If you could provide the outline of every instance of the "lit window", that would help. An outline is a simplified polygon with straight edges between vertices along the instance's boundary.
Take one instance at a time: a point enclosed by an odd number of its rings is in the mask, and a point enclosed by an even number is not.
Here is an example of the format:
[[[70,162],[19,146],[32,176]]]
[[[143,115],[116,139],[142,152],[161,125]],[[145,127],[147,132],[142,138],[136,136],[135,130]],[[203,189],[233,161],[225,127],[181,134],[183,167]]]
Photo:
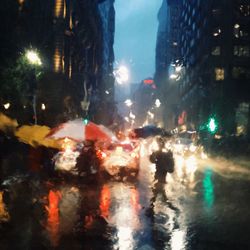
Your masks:
[[[213,36],[216,37],[220,35],[222,31],[221,30],[221,29],[217,27],[218,28],[215,28],[213,32]]]
[[[244,6],[243,4],[239,6],[239,11],[242,16],[250,16],[250,5],[245,4]]]
[[[234,56],[243,57],[250,57],[250,50],[249,46],[241,46],[238,45],[234,46]]]
[[[64,11],[64,1],[62,0],[56,0],[55,3],[54,13],[55,17],[60,18],[58,17],[63,17]]]
[[[212,48],[212,50],[211,54],[215,56],[219,56],[221,54],[221,50],[220,46],[216,46]]]
[[[248,27],[246,26],[241,25],[237,23],[234,26],[234,35],[236,38],[240,38],[240,37],[244,38],[245,37],[249,37]]]
[[[215,79],[216,81],[220,81],[224,80],[225,70],[222,68],[215,68]]]
[[[54,59],[54,71],[56,72],[60,72],[62,68],[62,64],[61,66],[62,61],[62,57],[60,51],[58,47],[55,48]]]
[[[241,67],[233,67],[232,72],[232,77],[235,79],[250,79],[250,69],[248,69]]]
[[[237,38],[241,37],[240,36],[240,25],[239,24],[235,24],[234,27],[234,36]]]

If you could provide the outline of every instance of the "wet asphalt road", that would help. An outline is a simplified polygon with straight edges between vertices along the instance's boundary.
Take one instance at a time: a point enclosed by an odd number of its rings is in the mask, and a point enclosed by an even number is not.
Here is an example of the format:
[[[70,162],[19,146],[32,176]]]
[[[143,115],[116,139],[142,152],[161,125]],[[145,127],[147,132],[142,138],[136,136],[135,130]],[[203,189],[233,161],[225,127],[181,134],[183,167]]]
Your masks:
[[[249,237],[250,233],[250,175],[249,171],[225,162],[215,161],[210,159],[197,161],[193,158],[186,159],[176,156],[176,168],[174,174],[168,176],[165,188],[167,199],[165,201],[160,193],[155,198],[155,202],[151,205],[154,166],[148,162],[147,157],[143,157],[141,161],[141,168],[137,182],[131,183],[108,181],[92,184],[77,180],[67,181],[48,178],[37,175],[28,176],[24,170],[2,179],[9,192],[2,190],[0,194],[0,249],[87,249],[118,249],[122,250],[139,249],[202,249],[250,249]],[[25,154],[30,150],[21,153],[17,151],[3,158],[1,162],[2,170],[9,167],[25,169],[27,163]]]

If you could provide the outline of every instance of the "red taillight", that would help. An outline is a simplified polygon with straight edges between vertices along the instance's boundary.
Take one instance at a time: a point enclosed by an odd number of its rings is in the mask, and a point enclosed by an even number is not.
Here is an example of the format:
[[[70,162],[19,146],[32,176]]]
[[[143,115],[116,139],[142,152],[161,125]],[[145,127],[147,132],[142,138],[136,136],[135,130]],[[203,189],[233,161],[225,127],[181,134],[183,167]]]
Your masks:
[[[131,155],[133,158],[138,158],[139,157],[137,153],[132,152]]]
[[[100,150],[97,150],[96,154],[99,159],[102,159],[106,158],[107,154],[106,156],[106,153]]]

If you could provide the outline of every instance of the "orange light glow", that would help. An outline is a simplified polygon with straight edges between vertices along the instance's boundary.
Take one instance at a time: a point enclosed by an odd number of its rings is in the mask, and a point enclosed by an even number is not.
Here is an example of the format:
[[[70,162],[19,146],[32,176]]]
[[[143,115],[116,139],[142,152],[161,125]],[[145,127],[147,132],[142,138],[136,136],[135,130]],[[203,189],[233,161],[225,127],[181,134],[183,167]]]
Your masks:
[[[61,69],[61,54],[59,50],[58,45],[55,50],[54,59],[54,70],[55,72],[59,72]]]
[[[60,18],[58,17],[63,17],[64,9],[64,1],[62,0],[55,0],[55,6],[54,13],[55,17]]]
[[[101,215],[105,218],[107,218],[109,216],[110,200],[111,195],[109,187],[106,185],[104,185],[101,192],[100,202],[100,206],[98,207],[100,207]]]
[[[46,228],[48,232],[50,237],[51,243],[53,246],[57,246],[58,245],[59,237],[59,226],[60,222],[59,213],[59,203],[61,199],[61,192],[57,191],[53,191],[51,189],[48,195],[48,199],[49,203],[47,207],[46,205],[46,209],[48,213],[47,223]]]
[[[141,207],[139,203],[139,194],[137,189],[133,188],[132,190],[131,188],[131,199],[130,201],[133,208],[137,213],[139,211]]]
[[[116,151],[117,154],[121,154],[123,152],[123,148],[121,146],[117,146],[115,151]]]

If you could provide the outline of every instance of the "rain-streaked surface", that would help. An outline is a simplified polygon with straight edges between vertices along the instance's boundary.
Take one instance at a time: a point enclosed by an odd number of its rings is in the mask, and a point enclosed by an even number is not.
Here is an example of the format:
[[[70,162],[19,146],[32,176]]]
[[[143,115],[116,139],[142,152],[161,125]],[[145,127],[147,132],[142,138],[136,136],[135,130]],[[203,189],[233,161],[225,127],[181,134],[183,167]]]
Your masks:
[[[28,147],[17,146],[11,151],[6,151],[1,161],[1,171],[6,178],[1,180],[6,189],[0,192],[0,249],[118,249],[122,250],[141,249],[249,249],[250,215],[250,176],[249,171],[238,166],[232,166],[228,163],[210,159],[198,160],[194,157],[184,159],[176,155],[176,170],[174,174],[168,176],[165,188],[167,200],[159,192],[151,210],[153,176],[154,166],[150,163],[145,155],[141,160],[141,168],[137,183],[114,182],[107,180],[91,185],[82,179],[62,180],[55,178],[50,178],[43,174],[40,164],[44,167],[48,164],[46,157],[37,151]],[[36,174],[28,175],[28,171],[36,169]]]

